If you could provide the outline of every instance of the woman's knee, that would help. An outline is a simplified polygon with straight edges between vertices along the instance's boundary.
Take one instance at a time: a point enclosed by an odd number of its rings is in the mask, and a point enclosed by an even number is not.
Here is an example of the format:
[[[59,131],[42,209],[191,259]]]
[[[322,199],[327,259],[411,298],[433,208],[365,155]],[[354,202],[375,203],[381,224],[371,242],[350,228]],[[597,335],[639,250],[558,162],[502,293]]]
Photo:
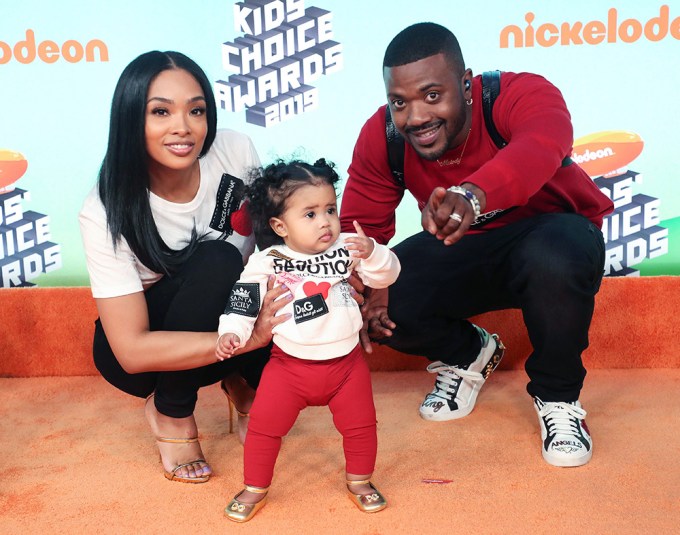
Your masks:
[[[208,240],[200,243],[188,263],[188,270],[195,279],[207,281],[229,281],[233,284],[238,278],[243,269],[243,258],[240,251],[232,244],[225,241],[217,240]]]

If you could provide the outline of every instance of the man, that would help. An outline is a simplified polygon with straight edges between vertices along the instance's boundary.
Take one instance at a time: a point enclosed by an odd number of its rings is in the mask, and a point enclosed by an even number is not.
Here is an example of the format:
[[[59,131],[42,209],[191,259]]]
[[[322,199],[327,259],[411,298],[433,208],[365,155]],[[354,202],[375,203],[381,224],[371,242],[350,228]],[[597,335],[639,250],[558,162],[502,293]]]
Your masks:
[[[397,350],[430,358],[429,371],[437,374],[434,389],[425,398],[419,410],[424,419],[442,421],[464,417],[472,411],[481,386],[503,356],[504,346],[498,337],[464,319],[490,310],[521,308],[533,349],[524,366],[530,379],[526,389],[533,398],[542,431],[544,460],[555,466],[580,466],[592,457],[592,444],[579,398],[585,375],[581,355],[588,344],[588,331],[604,265],[604,242],[600,229],[603,217],[614,208],[611,202],[569,157],[574,136],[570,116],[560,91],[541,76],[503,72],[490,121],[484,121],[481,79],[466,68],[457,39],[448,29],[433,23],[418,23],[403,30],[390,43],[384,56],[383,74],[393,125],[405,140],[403,182],[392,174],[386,140],[385,105],[365,123],[357,141],[342,202],[341,219],[344,232],[351,230],[353,220],[359,221],[367,234],[384,245],[395,235],[395,210],[407,188],[419,203],[424,230],[393,247],[403,266],[399,280],[388,290],[370,291],[365,309],[369,336]],[[486,129],[491,120],[508,145],[500,150]]]

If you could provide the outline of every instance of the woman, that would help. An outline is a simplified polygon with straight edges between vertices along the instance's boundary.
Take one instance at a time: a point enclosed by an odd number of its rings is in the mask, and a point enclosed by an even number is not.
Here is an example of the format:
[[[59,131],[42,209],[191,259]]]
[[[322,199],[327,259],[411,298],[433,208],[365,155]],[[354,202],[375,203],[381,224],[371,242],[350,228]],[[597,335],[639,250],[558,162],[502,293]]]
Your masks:
[[[97,184],[86,199],[79,217],[92,289],[99,315],[94,332],[94,362],[105,379],[124,392],[147,399],[145,413],[159,448],[166,478],[195,484],[207,481],[213,471],[202,456],[194,414],[198,388],[223,380],[222,387],[241,415],[247,415],[262,369],[267,359],[272,327],[288,317],[273,317],[291,296],[273,302],[288,292],[283,286],[268,291],[265,300],[266,313],[248,344],[233,358],[219,362],[215,356],[218,320],[233,286],[255,246],[249,219],[240,203],[249,168],[259,166],[259,159],[248,136],[229,130],[216,131],[216,106],[209,80],[197,64],[181,53],[151,51],[136,58],[124,69],[113,95],[108,146]]]

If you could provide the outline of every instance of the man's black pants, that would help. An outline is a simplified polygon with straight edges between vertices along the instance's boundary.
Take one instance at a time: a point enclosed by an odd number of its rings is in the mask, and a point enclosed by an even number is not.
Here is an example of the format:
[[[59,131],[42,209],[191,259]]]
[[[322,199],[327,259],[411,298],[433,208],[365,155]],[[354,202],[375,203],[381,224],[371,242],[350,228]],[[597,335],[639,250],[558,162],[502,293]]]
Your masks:
[[[392,337],[386,343],[394,349],[455,365],[468,364],[476,358],[481,348],[481,342],[475,329],[465,318],[493,310],[516,308],[521,309],[533,350],[524,364],[529,380],[527,391],[545,401],[573,401],[578,399],[586,373],[581,357],[588,344],[588,333],[594,307],[594,298],[599,289],[603,273],[605,247],[601,231],[587,219],[577,214],[543,214],[486,232],[467,235],[451,246],[446,246],[427,232],[416,234],[393,247],[402,265],[400,277],[389,289],[389,316],[397,325]]]

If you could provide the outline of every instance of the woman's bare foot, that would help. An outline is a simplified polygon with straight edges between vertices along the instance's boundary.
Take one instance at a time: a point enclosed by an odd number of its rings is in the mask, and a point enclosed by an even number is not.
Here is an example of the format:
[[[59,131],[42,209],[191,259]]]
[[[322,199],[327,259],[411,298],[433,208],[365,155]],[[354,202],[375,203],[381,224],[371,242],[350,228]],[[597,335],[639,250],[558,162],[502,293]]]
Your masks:
[[[193,415],[185,418],[173,418],[162,414],[158,412],[153,401],[153,395],[146,400],[145,415],[158,445],[163,466],[168,478],[172,475],[177,478],[206,480],[213,473],[210,467],[204,460],[199,441],[183,442],[168,442],[161,439],[195,439],[198,435],[196,423]]]
[[[250,410],[255,397],[255,390],[249,386],[243,377],[236,373],[232,373],[222,380],[221,387],[225,394],[234,406],[238,415],[238,420],[237,427],[241,444],[245,443]]]

